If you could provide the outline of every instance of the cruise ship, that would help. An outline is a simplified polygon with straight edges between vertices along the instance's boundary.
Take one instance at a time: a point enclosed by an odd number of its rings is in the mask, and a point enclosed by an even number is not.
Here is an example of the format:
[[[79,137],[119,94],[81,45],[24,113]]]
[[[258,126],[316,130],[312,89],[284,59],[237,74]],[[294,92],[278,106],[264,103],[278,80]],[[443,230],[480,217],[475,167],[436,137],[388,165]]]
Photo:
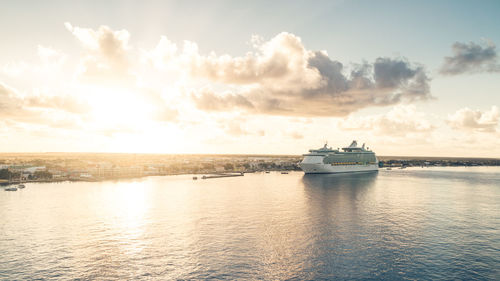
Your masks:
[[[323,148],[309,150],[310,153],[304,154],[304,159],[299,164],[300,168],[307,174],[334,173],[361,172],[378,171],[378,160],[374,152],[365,147],[365,143],[359,148],[355,139],[348,147],[342,148],[342,152],[338,149],[333,149],[325,144]]]

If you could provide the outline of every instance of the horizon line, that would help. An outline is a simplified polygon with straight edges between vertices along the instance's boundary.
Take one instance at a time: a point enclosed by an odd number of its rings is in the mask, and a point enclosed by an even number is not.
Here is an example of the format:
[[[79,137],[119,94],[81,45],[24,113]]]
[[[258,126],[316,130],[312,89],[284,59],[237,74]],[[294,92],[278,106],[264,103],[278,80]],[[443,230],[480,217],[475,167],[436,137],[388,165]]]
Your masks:
[[[184,155],[189,156],[263,156],[270,157],[274,156],[289,157],[302,157],[304,154],[268,154],[264,153],[260,154],[258,153],[254,154],[236,153],[209,153],[205,154],[201,153],[164,153],[142,152],[0,152],[0,156],[4,155],[13,154],[22,154],[26,155],[33,154],[99,154],[103,155],[107,154],[112,155],[163,155],[180,156]],[[398,155],[377,155],[377,157],[387,158],[388,157],[413,158],[440,158],[463,159],[485,159],[500,160],[500,156],[498,157],[486,157],[464,156],[420,156]]]

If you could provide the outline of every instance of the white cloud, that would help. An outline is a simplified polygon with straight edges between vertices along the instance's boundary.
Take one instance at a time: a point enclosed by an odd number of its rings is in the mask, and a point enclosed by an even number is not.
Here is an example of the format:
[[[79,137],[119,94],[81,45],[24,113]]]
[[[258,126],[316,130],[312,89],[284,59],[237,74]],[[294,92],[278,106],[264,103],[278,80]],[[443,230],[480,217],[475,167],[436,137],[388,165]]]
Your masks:
[[[277,86],[280,90],[289,89],[299,86],[302,88],[316,88],[322,84],[320,73],[317,69],[309,67],[308,60],[312,53],[305,49],[299,37],[289,33],[283,32],[274,37],[269,41],[257,46],[257,52],[253,53],[248,53],[242,57],[232,57],[228,55],[217,56],[214,52],[207,56],[201,56],[196,54],[192,54],[190,64],[192,75],[205,77],[213,81],[231,84],[255,84],[253,83],[265,84],[269,87]],[[282,82],[279,86],[274,84],[278,81]]]
[[[66,28],[81,42],[86,51],[84,56],[80,60],[77,73],[77,77],[83,81],[90,82],[107,82],[119,80],[123,81],[125,78],[129,78],[129,70],[130,66],[128,53],[131,49],[128,44],[130,36],[129,32],[125,30],[112,31],[108,26],[100,26],[96,31],[88,28],[73,27],[70,23],[65,23]]]
[[[113,142],[127,136],[130,141],[121,143],[126,151],[134,141],[154,132],[160,145],[148,149],[171,147],[173,153],[182,146],[188,152],[206,152],[205,148],[195,147],[208,139],[214,139],[211,152],[240,151],[241,143],[250,140],[253,146],[247,149],[254,152],[282,152],[299,153],[308,148],[311,142],[329,139],[347,140],[354,136],[384,147],[399,147],[404,154],[401,142],[424,148],[423,142],[435,143],[443,139],[446,145],[453,136],[470,135],[470,131],[498,131],[498,107],[484,112],[464,108],[449,116],[449,124],[463,132],[434,131],[443,121],[419,111],[410,102],[430,99],[429,79],[423,66],[413,63],[402,57],[391,58],[380,57],[370,62],[345,65],[334,59],[335,54],[307,49],[299,36],[284,32],[266,41],[261,37],[253,36],[249,45],[254,49],[241,55],[201,54],[196,43],[187,41],[177,44],[162,35],[157,44],[147,51],[134,48],[127,30],[113,30],[105,25],[95,29],[75,27],[67,23],[67,27],[82,49],[81,56],[70,57],[54,46],[39,45],[36,50],[39,60],[9,63],[3,66],[4,81],[18,90],[0,83],[0,119],[2,132],[31,132],[46,132],[49,139],[67,135],[78,136],[82,139],[95,136],[98,144],[104,137],[108,142],[108,148],[115,149]],[[358,110],[377,106],[395,106],[383,114],[361,117],[349,115]],[[318,117],[346,117],[337,123],[338,118],[311,118]],[[297,143],[304,143],[304,148],[297,149]],[[70,79],[75,72],[77,79]],[[164,145],[169,140],[173,145]]]
[[[243,56],[217,55],[213,52],[208,55],[201,55],[195,42],[184,41],[182,52],[178,52],[178,47],[165,36],[161,37],[159,42],[152,51],[143,51],[138,55],[132,51],[128,43],[130,35],[126,30],[114,31],[106,26],[100,26],[97,30],[75,27],[66,22],[66,27],[82,44],[86,51],[79,64],[77,73],[80,80],[85,82],[100,83],[116,81],[122,84],[132,81],[145,81],[141,76],[153,76],[132,62],[148,62],[157,70],[170,72],[165,73],[164,83],[172,83],[173,77],[189,76],[195,87],[189,96],[199,109],[207,111],[230,111],[237,110],[252,113],[291,116],[345,116],[364,107],[393,105],[405,101],[425,100],[431,98],[428,84],[429,80],[422,66],[413,65],[403,58],[378,58],[371,64],[366,63],[352,66],[349,74],[343,64],[330,58],[326,51],[313,51],[306,49],[301,39],[294,34],[283,32],[266,42],[261,37],[252,36],[252,44],[255,49]]]
[[[17,111],[22,109],[23,101],[21,96],[18,91],[0,82],[0,115],[3,119],[7,117],[11,114],[13,114]]]
[[[45,94],[43,95],[32,96],[25,98],[25,105],[32,108],[48,108],[62,110],[72,113],[82,114],[87,113],[91,110],[90,106],[84,101],[73,96],[67,95],[62,96],[50,95]]]
[[[388,113],[357,118],[350,117],[339,122],[339,127],[345,130],[354,130],[371,131],[378,135],[395,136],[405,136],[409,134],[430,132],[436,128],[428,119],[425,113],[417,111],[416,107],[413,105],[399,105],[392,108]]]
[[[172,42],[165,36],[161,36],[160,41],[154,49],[150,51],[142,51],[142,61],[151,63],[156,69],[161,70],[169,69],[170,68],[177,69],[178,59],[177,52],[178,48],[176,44]]]
[[[304,137],[304,135],[299,132],[295,131],[294,131],[290,133],[290,136],[294,139],[303,139]]]
[[[87,113],[90,109],[88,105],[83,101],[71,96],[53,96],[45,94],[41,95],[22,95],[19,91],[0,82],[0,117],[5,120],[9,120],[15,122],[51,125],[60,124],[61,120],[80,118],[76,115]]]
[[[205,87],[200,89],[196,92],[192,93],[191,96],[193,100],[196,104],[199,109],[207,111],[227,111],[229,107],[233,109],[240,108],[253,108],[253,104],[246,98],[242,95],[238,94],[234,94],[228,93],[224,95],[217,95],[214,91],[210,89]]]
[[[227,85],[241,85],[245,87],[223,94],[215,95],[209,92],[194,94],[194,100],[201,109],[207,109],[201,101],[207,104],[207,99],[213,99],[211,110],[228,111],[239,105],[251,112],[266,114],[306,116],[343,116],[365,107],[391,105],[406,101],[425,100],[430,98],[429,80],[422,66],[414,66],[403,58],[377,58],[373,64],[354,65],[348,76],[342,63],[331,59],[326,51],[310,51],[305,48],[300,38],[284,31],[265,43],[255,40],[256,50],[241,57],[234,57],[227,55],[218,56],[213,53],[207,56],[199,55],[196,45],[190,47],[181,55],[185,57],[192,76],[203,77],[213,82],[223,83]],[[235,97],[248,102],[235,104]]]
[[[21,62],[6,63],[2,68],[2,73],[9,77],[18,77],[22,74],[27,70],[30,69],[30,65],[26,62],[20,61]]]
[[[485,132],[494,132],[497,130],[500,118],[499,110],[497,106],[492,106],[490,110],[483,112],[479,110],[474,110],[467,108],[463,108],[448,116],[448,122],[451,127],[455,129],[472,130],[480,131]]]
[[[53,67],[60,68],[65,62],[67,58],[67,56],[60,51],[51,48],[40,45],[38,45],[37,48],[38,55],[41,60],[43,65],[49,67]]]
[[[60,76],[63,67],[67,60],[67,55],[60,51],[41,45],[37,45],[37,52],[39,61],[17,61],[8,63],[1,67],[0,72],[10,78],[14,78],[24,80],[29,83],[35,80],[41,80],[36,83],[45,82],[48,80],[53,80],[55,76]]]

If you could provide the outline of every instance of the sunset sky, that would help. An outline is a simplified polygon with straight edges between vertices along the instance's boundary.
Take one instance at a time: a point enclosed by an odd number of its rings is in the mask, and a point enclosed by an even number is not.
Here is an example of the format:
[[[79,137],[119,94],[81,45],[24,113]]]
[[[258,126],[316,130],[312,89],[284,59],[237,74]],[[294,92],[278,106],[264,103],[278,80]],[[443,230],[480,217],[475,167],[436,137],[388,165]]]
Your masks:
[[[500,42],[500,1],[352,1],[19,1],[1,1],[0,9],[0,152],[82,152],[300,154],[323,145],[326,139],[335,148],[347,145],[354,139],[366,144],[379,155],[500,157],[500,62],[497,46]]]

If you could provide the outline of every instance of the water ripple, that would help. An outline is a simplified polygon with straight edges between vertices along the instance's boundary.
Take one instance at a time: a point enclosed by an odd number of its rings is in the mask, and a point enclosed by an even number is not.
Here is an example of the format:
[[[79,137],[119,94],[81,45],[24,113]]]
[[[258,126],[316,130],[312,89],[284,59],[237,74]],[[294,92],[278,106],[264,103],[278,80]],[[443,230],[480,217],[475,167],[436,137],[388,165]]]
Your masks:
[[[77,280],[187,280],[199,279],[236,280],[400,279],[405,280],[428,279],[496,279],[500,274],[500,168],[419,169],[381,171],[377,174],[347,175],[255,174],[243,177],[201,181],[192,181],[189,176],[157,177],[135,180],[95,183],[30,184],[20,193],[0,192],[0,280],[46,280],[50,279]]]

